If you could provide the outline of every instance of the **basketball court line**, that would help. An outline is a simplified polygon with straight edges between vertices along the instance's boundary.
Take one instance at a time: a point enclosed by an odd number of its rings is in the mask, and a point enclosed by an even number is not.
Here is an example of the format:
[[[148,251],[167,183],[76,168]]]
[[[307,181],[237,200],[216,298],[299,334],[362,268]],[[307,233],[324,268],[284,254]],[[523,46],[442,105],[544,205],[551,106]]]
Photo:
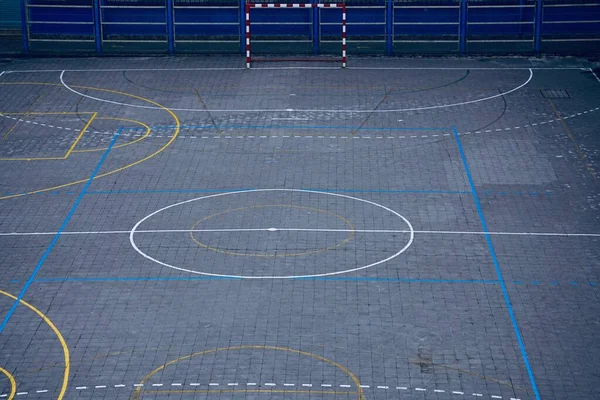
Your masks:
[[[74,203],[59,229],[55,234],[53,239],[38,262],[36,266],[8,312],[0,325],[0,332],[1,334],[19,304],[38,273],[41,269],[45,261],[49,255],[74,214],[86,192],[96,176],[111,150],[115,144],[120,132],[118,131],[114,136],[108,147],[100,159],[80,194],[77,198]]]
[[[455,126],[453,129],[454,136],[459,152],[469,185],[473,194],[473,198],[475,205],[488,247],[489,253],[492,259],[494,267],[508,312],[516,339],[520,350],[522,360],[527,371],[530,383],[535,396],[536,400],[541,400],[541,398],[533,371],[525,345],[523,336],[521,332],[501,268],[495,250],[492,240],[478,195],[465,152],[462,145],[461,139]]]
[[[346,229],[292,228],[272,228],[242,228],[220,229],[166,229],[144,230],[136,230],[135,233],[145,234],[198,233],[224,233],[247,232],[305,232],[328,233],[365,233],[388,234],[407,233],[441,235],[473,235],[480,236],[484,235],[503,236],[521,236],[544,237],[579,237],[600,238],[600,233],[577,233],[555,232],[531,232],[483,231],[455,231],[433,230],[396,230],[374,229]],[[109,230],[105,231],[63,231],[60,235],[69,235],[73,236],[86,235],[129,235],[132,230]],[[55,235],[59,232],[0,232],[0,237],[39,236]]]
[[[372,109],[346,110],[305,109],[224,109],[226,110],[201,108],[202,109],[186,108],[168,108],[173,111],[212,113],[219,112],[224,113],[228,112],[239,113],[262,113],[275,112],[288,113],[311,112],[338,113],[355,113],[353,114],[375,113],[379,114],[429,110],[455,107],[483,102],[507,95],[521,89],[530,83],[534,75],[533,69],[529,68],[529,77],[524,83],[510,90],[495,95],[473,100],[448,104],[432,106],[407,108],[401,109]],[[64,76],[66,71],[64,69],[60,75],[60,82],[66,89],[80,96],[90,99],[111,104],[136,108],[147,109],[161,109],[154,106],[146,106],[134,104],[118,102],[99,98],[79,92],[65,83]]]

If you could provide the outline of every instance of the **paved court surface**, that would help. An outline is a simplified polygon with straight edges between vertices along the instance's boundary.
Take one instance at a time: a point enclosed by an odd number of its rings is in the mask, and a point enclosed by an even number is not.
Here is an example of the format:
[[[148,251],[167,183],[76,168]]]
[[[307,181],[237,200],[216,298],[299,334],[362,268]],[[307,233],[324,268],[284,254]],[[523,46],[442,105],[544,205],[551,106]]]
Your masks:
[[[0,397],[55,399],[331,399],[600,399],[600,286],[600,82],[596,64],[580,59],[351,59],[349,69],[293,63],[257,64],[249,71],[240,57],[203,58],[41,59],[1,61],[0,83]]]

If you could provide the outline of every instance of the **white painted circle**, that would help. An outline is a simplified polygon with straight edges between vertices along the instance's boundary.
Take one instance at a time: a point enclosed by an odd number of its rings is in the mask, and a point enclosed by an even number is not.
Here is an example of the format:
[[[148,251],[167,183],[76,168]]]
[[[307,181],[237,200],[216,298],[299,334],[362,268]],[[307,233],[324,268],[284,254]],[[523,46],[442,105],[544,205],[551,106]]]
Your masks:
[[[129,236],[130,242],[135,251],[145,258],[158,264],[172,269],[195,274],[208,276],[228,278],[251,279],[289,279],[302,278],[321,277],[337,275],[363,270],[382,264],[395,258],[402,254],[411,246],[414,239],[414,229],[410,222],[403,216],[391,209],[382,205],[368,200],[341,194],[298,189],[255,189],[221,193],[196,198],[180,202],[167,206],[155,211],[138,221],[131,230]],[[406,245],[396,253],[386,258],[364,266],[345,270],[319,274],[301,275],[273,276],[258,276],[238,275],[218,274],[192,270],[175,266],[156,259],[139,249],[135,242],[134,237],[139,226],[152,217],[166,210],[186,204],[201,200],[218,197],[253,192],[295,192],[319,194],[343,198],[361,202],[380,208],[391,213],[404,221],[409,228],[408,232],[410,237]],[[277,231],[277,228],[269,228],[268,231]]]

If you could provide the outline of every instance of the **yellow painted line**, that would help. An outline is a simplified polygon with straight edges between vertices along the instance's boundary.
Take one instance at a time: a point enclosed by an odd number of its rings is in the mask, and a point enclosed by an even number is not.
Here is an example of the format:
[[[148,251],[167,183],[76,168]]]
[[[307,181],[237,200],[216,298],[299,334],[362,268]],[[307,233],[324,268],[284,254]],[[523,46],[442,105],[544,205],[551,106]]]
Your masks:
[[[6,139],[15,128],[16,128],[20,121],[16,121],[15,123],[7,133],[3,136],[3,140],[7,140]],[[27,109],[30,110],[31,110],[36,103],[42,98],[43,94],[39,94],[38,96],[31,105],[29,105]]]
[[[548,99],[548,103],[549,102],[554,112],[573,144],[578,155],[580,159],[584,164],[587,170],[594,179],[598,179],[598,174],[595,170],[592,165],[589,161],[587,156],[576,141],[575,137],[572,131],[551,100],[552,99]]]
[[[80,132],[78,136],[65,155],[61,157],[36,157],[0,158],[0,161],[38,161],[59,160],[63,160],[67,159],[77,145],[92,122],[96,118],[97,114],[95,111],[91,113],[78,113],[81,114],[92,114],[91,118]],[[23,114],[58,115],[63,115],[66,113],[53,112],[55,113],[31,113],[27,112]],[[16,123],[12,128],[16,127]],[[68,113],[71,114],[78,114],[76,113]],[[0,113],[1,116],[4,113]]]
[[[190,232],[191,239],[200,246],[208,250],[224,254],[237,256],[260,257],[266,258],[287,257],[291,257],[311,255],[333,250],[346,244],[355,237],[355,226],[347,219],[339,215],[326,210],[309,207],[299,206],[291,204],[277,204],[273,205],[258,205],[227,210],[207,216],[193,225]],[[336,244],[325,248],[322,248],[295,253],[267,254],[239,252],[232,251],[210,246],[201,242],[195,237],[194,232],[199,224],[209,219],[228,213],[266,207],[285,207],[311,211],[325,214],[333,216],[341,220],[350,228],[348,237]]]
[[[145,394],[165,395],[176,394],[188,394],[192,393],[207,394],[235,393],[242,394],[246,393],[251,394],[263,393],[270,394],[314,394],[326,395],[324,394],[333,395],[355,395],[359,393],[350,391],[320,390],[280,390],[258,389],[250,389],[246,390],[242,389],[230,390],[223,389],[225,390],[144,390],[140,393]]]
[[[56,327],[52,321],[43,313],[35,307],[28,303],[23,300],[20,300],[20,303],[24,305],[37,314],[53,331],[57,337],[62,347],[64,356],[64,369],[62,385],[57,400],[62,400],[64,397],[68,386],[70,370],[70,354],[68,346],[60,331]],[[0,290],[0,294],[4,295],[14,300],[17,300],[17,297],[9,293]]]
[[[11,389],[10,393],[8,396],[7,400],[11,400],[14,398],[16,391],[16,382],[12,374],[5,369],[1,367],[0,368],[0,372],[4,374],[9,380],[10,381]]]
[[[152,158],[161,153],[175,141],[180,132],[180,122],[177,116],[171,110],[160,104],[140,96],[108,89],[83,86],[73,86],[73,87],[82,89],[93,90],[116,94],[133,98],[150,103],[164,110],[172,116],[175,121],[175,129],[173,134],[169,141],[155,152],[135,162],[108,172],[94,176],[94,179],[105,177],[122,171],[142,163]],[[84,179],[64,184],[42,189],[27,192],[23,193],[5,196],[0,197],[1,200],[20,197],[59,189],[87,182],[89,178]],[[61,86],[63,85],[57,84],[34,82],[10,82],[6,83],[0,83],[0,85],[36,85]]]
[[[0,111],[0,115],[75,115],[90,114],[94,114],[94,112],[6,112]],[[2,85],[7,84],[5,83],[0,83]]]
[[[64,159],[67,159],[77,145],[81,139],[82,137],[90,126],[93,121],[97,116],[97,112],[94,112],[91,117],[83,128],[73,144],[72,145],[66,154],[65,153]]]
[[[351,378],[357,389],[358,400],[365,400],[364,392],[359,380],[354,374],[341,364],[318,355],[311,353],[284,347],[249,345],[240,345],[242,346],[237,346],[217,348],[194,353],[177,358],[166,363],[158,367],[145,376],[140,382],[141,385],[145,385],[147,381],[153,377],[153,376],[167,367],[184,360],[193,358],[194,357],[224,351],[251,350],[262,350],[283,351],[306,356],[331,365],[341,370]],[[132,396],[132,400],[139,400],[140,396],[143,391],[141,386],[138,386]]]
[[[149,136],[151,132],[151,128],[148,125],[136,120],[123,118],[118,118],[100,117],[96,120],[109,120],[122,121],[134,123],[142,126],[146,129],[146,133],[139,138],[130,142],[118,145],[113,146],[112,150],[113,149],[125,147],[139,142],[143,140]],[[94,148],[92,149],[78,150],[74,150],[75,153],[80,153],[93,152],[105,150],[108,148]]]

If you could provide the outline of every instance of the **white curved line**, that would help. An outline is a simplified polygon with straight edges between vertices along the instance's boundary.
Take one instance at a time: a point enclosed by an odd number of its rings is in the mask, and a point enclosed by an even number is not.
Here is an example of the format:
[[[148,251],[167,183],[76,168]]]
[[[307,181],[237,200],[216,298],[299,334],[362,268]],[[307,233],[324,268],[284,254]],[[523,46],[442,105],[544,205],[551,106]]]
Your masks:
[[[453,107],[483,102],[507,95],[521,89],[528,84],[532,79],[534,74],[533,69],[529,68],[529,78],[522,84],[508,91],[491,96],[479,99],[456,103],[442,105],[388,110],[373,109],[363,110],[335,110],[313,109],[220,109],[201,109],[175,108],[169,107],[172,111],[195,112],[232,112],[236,113],[259,112],[297,113],[306,112],[348,113],[388,113],[414,111],[418,111]],[[98,98],[84,94],[73,89],[66,84],[64,80],[65,69],[60,73],[60,80],[63,86],[70,91],[78,95],[94,100],[117,105],[146,109],[160,109],[160,107],[139,105],[117,102],[104,99]]]
[[[414,239],[414,229],[409,221],[404,217],[395,211],[380,204],[363,199],[341,194],[297,189],[255,189],[249,190],[222,193],[200,197],[172,204],[155,211],[138,221],[131,230],[129,236],[130,243],[136,252],[137,252],[145,258],[166,267],[185,272],[201,275],[227,278],[250,279],[293,279],[319,277],[338,275],[357,271],[369,268],[386,262],[400,255],[411,246]],[[262,192],[273,192],[276,191],[310,193],[328,195],[349,199],[369,204],[383,209],[395,215],[400,218],[408,225],[409,229],[410,238],[407,244],[398,252],[384,259],[368,265],[356,268],[346,270],[320,274],[304,275],[276,276],[256,276],[230,275],[209,273],[191,270],[174,266],[158,260],[148,255],[139,249],[134,240],[134,236],[137,229],[142,223],[157,214],[168,209],[196,201],[211,198],[241,193]]]

